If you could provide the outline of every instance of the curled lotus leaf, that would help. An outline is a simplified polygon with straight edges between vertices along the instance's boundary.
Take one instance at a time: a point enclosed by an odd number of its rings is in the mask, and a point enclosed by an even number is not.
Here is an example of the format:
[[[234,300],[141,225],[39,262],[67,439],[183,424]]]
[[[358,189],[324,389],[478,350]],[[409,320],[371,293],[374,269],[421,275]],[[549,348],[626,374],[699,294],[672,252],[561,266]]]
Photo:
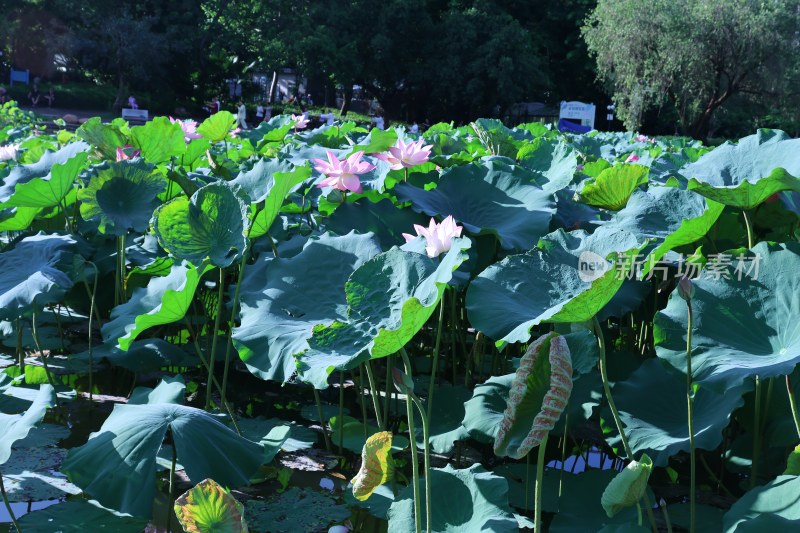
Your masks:
[[[393,467],[390,452],[392,445],[392,433],[384,430],[369,437],[362,450],[362,463],[359,471],[353,481],[353,495],[360,501],[367,500],[377,488],[387,482],[392,477]]]
[[[621,510],[634,505],[644,496],[648,480],[654,464],[647,454],[643,454],[640,461],[632,461],[620,472],[615,476],[605,489],[601,498],[601,503],[609,518],[611,518]]]
[[[597,177],[586,180],[578,194],[581,200],[590,205],[617,211],[625,207],[632,193],[640,186],[648,182],[649,167],[633,164],[627,165],[618,165],[602,170]]]
[[[190,533],[248,533],[248,528],[244,516],[244,506],[239,502],[226,490],[211,478],[202,481],[186,492],[175,501],[174,508],[177,517],[185,532]]]
[[[494,442],[494,450],[497,455],[520,459],[541,442],[548,432],[552,430],[566,406],[573,386],[571,357],[565,338],[557,334],[551,333],[539,338],[532,344],[520,361],[520,365],[513,380],[502,422]]]

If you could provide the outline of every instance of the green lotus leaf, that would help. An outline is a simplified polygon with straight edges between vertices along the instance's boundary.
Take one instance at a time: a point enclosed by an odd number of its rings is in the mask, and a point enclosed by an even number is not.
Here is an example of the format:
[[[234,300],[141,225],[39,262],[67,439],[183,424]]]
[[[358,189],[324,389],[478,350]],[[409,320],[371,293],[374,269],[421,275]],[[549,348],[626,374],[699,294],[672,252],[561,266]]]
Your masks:
[[[281,450],[289,452],[303,450],[312,448],[318,439],[318,433],[311,429],[293,421],[288,421],[275,418],[266,419],[262,417],[255,418],[242,418],[238,419],[237,423],[244,437],[255,442],[261,442],[271,435],[275,435],[271,432],[277,428],[288,428],[289,433],[286,439],[281,446]]]
[[[745,523],[755,520],[762,516],[766,516],[783,519],[772,525],[782,524],[789,527],[788,531],[800,525],[800,477],[783,475],[764,485],[749,491],[736,502],[725,515],[723,521],[723,529],[725,533],[732,533],[740,530]],[[760,531],[773,531],[770,529],[763,529]]]
[[[242,131],[237,134],[239,138],[249,140],[254,146],[262,142],[277,142],[282,141],[285,137],[293,128],[293,123],[288,115],[281,115],[273,117],[267,122],[263,122],[255,128]]]
[[[62,164],[53,164],[48,174],[40,177],[33,177],[25,182],[17,181],[13,195],[2,205],[9,206],[36,208],[44,208],[58,205],[72,188],[78,175],[84,168],[88,156],[88,152],[79,152]]]
[[[186,533],[248,533],[248,528],[244,516],[244,506],[239,502],[226,490],[212,479],[205,479],[177,498],[174,504],[174,510],[179,522]]]
[[[633,192],[648,181],[649,168],[634,164],[619,164],[601,171],[597,177],[586,180],[578,192],[580,199],[587,204],[611,210],[618,211],[624,208]]]
[[[554,193],[567,187],[573,180],[577,167],[577,155],[574,149],[567,143],[560,139],[547,139],[543,137],[538,137],[522,147],[518,152],[516,158],[527,168],[537,175],[536,183],[540,185],[545,192]]]
[[[467,292],[466,305],[470,322],[474,327],[500,343],[528,342],[531,327],[543,322],[581,322],[591,319],[613,296],[621,285],[632,262],[626,259],[609,262],[608,258],[619,253],[631,257],[640,251],[641,245],[633,234],[623,230],[599,228],[592,236],[579,229],[569,233],[559,230],[542,239],[538,248],[526,254],[510,256],[486,269],[473,280]],[[596,269],[589,272],[587,265]]]
[[[125,146],[128,142],[128,138],[120,129],[116,124],[105,124],[100,117],[93,117],[76,129],[76,135],[97,149],[97,150],[104,159],[115,160],[116,156],[116,148]]]
[[[491,531],[497,533],[519,531],[517,522],[508,504],[508,484],[505,479],[485,470],[481,465],[477,464],[469,468],[458,470],[449,465],[442,468],[433,468],[429,470],[432,500],[431,505],[432,514],[430,528],[433,533],[452,532]],[[407,533],[415,531],[412,486],[407,486],[399,495],[388,511],[389,533]],[[425,498],[425,486],[420,482],[421,498]],[[422,524],[428,523],[423,508]]]
[[[160,203],[158,196],[166,187],[166,181],[162,175],[154,170],[153,166],[138,158],[93,168],[87,187],[78,192],[81,216],[86,220],[98,220],[100,233],[120,236],[126,235],[129,230],[140,232],[147,230],[153,212]]]
[[[470,232],[495,234],[503,248],[528,250],[548,231],[550,220],[555,212],[555,203],[552,194],[542,189],[538,182],[539,177],[524,167],[510,164],[504,158],[487,159],[481,164],[472,164],[452,168],[443,173],[434,189],[428,190],[405,183],[396,184],[394,190],[401,201],[411,201],[413,209],[431,216],[445,217],[451,215]]]
[[[427,225],[428,220],[425,216],[408,209],[397,208],[389,199],[382,199],[375,204],[366,198],[362,198],[357,201],[340,205],[328,219],[326,229],[342,235],[354,230],[359,233],[373,232],[381,244],[382,250],[387,250],[393,246],[405,242],[402,233],[412,231],[414,224]]]
[[[67,236],[41,234],[22,239],[11,250],[0,253],[0,310],[0,319],[11,320],[42,306],[59,301],[68,289],[73,286],[73,279],[67,273],[73,269],[73,255],[71,250],[77,242]]]
[[[141,405],[117,405],[98,433],[93,433],[86,444],[70,450],[62,468],[70,480],[104,505],[135,516],[150,517],[155,490],[156,457],[167,431],[171,431],[178,458],[183,465],[189,479],[196,482],[210,477],[228,486],[246,485],[264,460],[265,450],[263,445],[245,439],[202,410],[179,405],[161,403]]]
[[[395,145],[398,137],[397,133],[393,128],[384,130],[373,128],[367,136],[358,144],[352,147],[347,155],[350,155],[358,151],[362,151],[366,154],[373,154],[387,151],[389,147]]]
[[[697,503],[695,507],[697,531],[708,532],[721,533],[724,510],[708,505]],[[679,526],[689,532],[691,517],[690,502],[669,504],[666,508],[673,526]]]
[[[59,193],[65,186],[63,182],[79,161],[69,162],[76,157],[86,158],[78,155],[87,151],[88,147],[84,142],[76,142],[67,145],[55,152],[48,151],[35,163],[27,165],[18,165],[12,168],[7,176],[3,177],[0,187],[0,205],[26,206],[27,202],[21,202],[11,201],[18,189],[26,199],[34,189],[43,189],[50,184],[54,189],[52,193],[46,193],[48,197]],[[53,168],[58,165],[63,166],[57,172],[56,183],[50,183],[53,179],[52,173]],[[24,186],[34,181],[33,189]],[[38,204],[26,207],[39,207]]]
[[[638,461],[634,460],[628,463],[624,469],[616,475],[606,488],[601,497],[601,503],[608,517],[611,518],[624,508],[634,506],[644,496],[651,471],[653,467],[653,461],[644,453]]]
[[[380,428],[367,424],[366,426],[358,420],[349,416],[343,416],[341,424],[337,415],[330,417],[329,423],[331,432],[330,439],[333,445],[338,446],[339,440],[341,435],[343,448],[347,449],[357,454],[361,452],[368,438],[380,432]],[[396,435],[393,440],[393,447],[396,449],[403,449],[409,446],[409,442],[404,436]]]
[[[443,383],[436,387],[434,399],[434,410],[429,421],[429,440],[431,448],[435,453],[447,454],[452,452],[456,441],[466,439],[470,434],[462,424],[465,413],[463,404],[472,397],[472,391],[462,386],[455,386]],[[424,445],[424,439],[422,429],[422,424],[419,413],[415,411],[416,440],[421,449]],[[423,408],[427,409],[427,400],[423,400]]]
[[[327,376],[335,370],[347,370],[370,358],[386,357],[400,350],[418,332],[431,316],[453,274],[467,256],[463,251],[470,248],[469,238],[454,238],[452,247],[445,255],[432,259],[424,255],[395,247],[368,260],[351,275],[345,286],[348,305],[346,322],[338,320],[327,326],[316,326],[309,342],[310,349],[299,357],[299,369],[302,379],[319,388],[327,388]]]
[[[534,506],[534,497],[533,484],[536,474],[536,462],[511,462],[501,464],[493,468],[492,472],[505,478],[509,486],[508,499],[511,506],[518,509],[527,509],[532,510]],[[558,512],[558,503],[560,479],[564,475],[556,468],[545,468],[543,474],[542,508],[544,512],[554,513]]]
[[[742,521],[736,526],[735,533],[759,533],[779,531],[781,530],[790,531],[800,525],[800,520],[791,519],[770,513],[758,514],[755,518]]]
[[[520,365],[512,382],[506,408],[494,442],[495,455],[520,459],[526,456],[530,450],[541,442],[553,428],[567,405],[572,388],[572,366],[570,354],[565,339],[558,334],[553,333],[542,336],[532,343],[520,361]]]
[[[67,437],[70,433],[65,427],[42,424],[23,439],[14,444],[10,458],[2,468],[3,481],[9,500],[13,502],[23,502],[53,500],[80,493],[81,489],[68,481],[59,471],[67,451],[56,446],[56,442]]]
[[[715,270],[720,276],[710,275],[708,264],[702,277],[694,281],[695,295],[692,300],[694,315],[692,342],[692,374],[695,382],[721,392],[739,385],[746,379],[757,375],[763,378],[789,374],[800,360],[800,330],[797,326],[797,317],[800,313],[800,276],[790,274],[800,270],[800,243],[770,244],[762,242],[754,247],[748,257],[728,256],[729,265],[719,264]],[[654,333],[657,355],[684,373],[686,368],[687,305],[674,290],[666,308],[655,316]]]
[[[245,505],[245,517],[252,531],[261,531],[273,533],[289,533],[318,531],[326,529],[331,523],[340,522],[348,518],[352,512],[344,505],[337,504],[334,497],[307,489],[293,487],[268,500],[249,500]]]
[[[390,453],[392,446],[392,432],[385,431],[373,434],[366,441],[362,450],[362,464],[356,476],[352,482],[353,486],[352,491],[354,496],[361,501],[367,500],[378,487],[388,482],[393,474],[393,465]]]
[[[147,387],[135,387],[129,396],[128,403],[130,405],[157,404],[161,403],[176,404],[183,404],[186,387],[184,379],[179,375],[173,377],[165,376],[154,389]]]
[[[206,264],[197,267],[185,262],[179,265],[173,265],[170,270],[170,274],[164,277],[152,278],[146,287],[135,289],[129,301],[114,308],[111,314],[111,320],[102,326],[102,333],[106,342],[116,342],[121,350],[127,350],[135,339],[144,331],[153,326],[172,323],[184,317],[193,299],[197,287],[203,275],[214,267]]]
[[[199,264],[207,258],[213,265],[223,268],[228,266],[241,257],[247,247],[247,235],[250,223],[248,216],[248,205],[225,183],[212,183],[197,190],[190,199],[184,196],[176,198],[158,207],[153,215],[153,228],[160,245],[175,257]]]
[[[241,358],[251,372],[262,379],[285,381],[295,372],[296,364],[294,356],[306,350],[314,326],[347,318],[347,302],[343,288],[349,276],[366,261],[381,252],[372,234],[358,235],[352,232],[342,237],[326,234],[310,238],[299,254],[290,258],[272,258],[264,254],[246,269],[240,292],[241,324],[233,330],[234,342]]]
[[[149,163],[157,164],[169,161],[173,157],[178,157],[186,152],[186,145],[183,131],[178,123],[171,122],[168,117],[155,117],[143,125],[132,127],[130,133],[133,146],[141,151],[142,158]]]
[[[783,474],[784,475],[791,475],[800,476],[800,445],[798,445],[790,454],[787,460],[787,467]]]
[[[4,464],[11,455],[11,447],[17,441],[26,438],[29,432],[42,421],[47,409],[55,403],[55,391],[50,385],[41,385],[35,400],[24,414],[12,415],[0,413],[0,465]]]
[[[103,508],[96,502],[77,499],[63,502],[25,515],[19,518],[19,524],[23,531],[53,531],[53,527],[57,527],[57,531],[65,533],[83,533],[87,531],[113,531],[117,533],[141,533],[147,525],[147,520],[119,513]]]
[[[0,221],[0,231],[18,231],[27,230],[42,210],[41,208],[27,207],[16,208],[4,210],[2,218]]]
[[[686,376],[654,358],[647,360],[627,378],[616,383],[614,387],[614,398],[631,447],[634,453],[645,452],[651,456],[656,466],[667,466],[669,458],[683,451],[689,452],[689,439],[686,408]],[[730,424],[731,413],[744,403],[742,396],[749,387],[731,387],[722,394],[705,387],[699,387],[694,398],[695,446],[700,449],[714,450],[722,443],[722,431]]]
[[[741,209],[753,209],[775,193],[788,190],[800,192],[800,139],[792,139],[782,131],[761,129],[756,134],[742,138],[735,144],[728,142],[681,169],[681,173],[689,178],[688,189],[693,190],[715,201]]]
[[[180,347],[161,339],[145,339],[127,343],[127,349],[123,350],[117,347],[117,339],[112,336],[109,343],[94,348],[92,355],[96,364],[99,360],[105,360],[113,365],[122,367],[136,373],[145,373],[158,371],[164,367],[173,366],[191,367],[199,364],[197,357],[189,354]],[[87,351],[71,355],[71,359],[79,360],[88,364],[89,355]]]
[[[227,111],[220,111],[204,120],[197,128],[197,133],[208,139],[212,142],[218,142],[224,140],[229,134],[236,120],[235,116]]]

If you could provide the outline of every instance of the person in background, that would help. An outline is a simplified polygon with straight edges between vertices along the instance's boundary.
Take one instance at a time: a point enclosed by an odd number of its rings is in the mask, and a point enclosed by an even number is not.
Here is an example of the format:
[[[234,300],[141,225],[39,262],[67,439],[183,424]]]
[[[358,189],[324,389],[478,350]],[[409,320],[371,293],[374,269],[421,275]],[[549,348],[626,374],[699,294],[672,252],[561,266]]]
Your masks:
[[[0,105],[1,105],[5,104],[8,100],[7,90],[6,90],[4,86],[0,86]]]
[[[332,126],[334,123],[334,118],[335,118],[333,113],[325,113],[319,115],[319,118],[321,122],[328,126]]]
[[[385,128],[385,122],[382,111],[381,109],[378,109],[376,116],[372,117],[372,121],[375,125],[376,128],[380,130],[384,130]]]
[[[54,89],[50,87],[48,92],[44,97],[48,102],[48,107],[52,107],[52,105],[55,100]]]
[[[419,132],[419,127],[417,123],[415,122],[410,126],[409,131],[409,133],[414,134],[418,134]]]
[[[271,119],[272,111],[272,106],[268,104],[265,108],[264,113],[264,121],[268,121]]]
[[[33,107],[37,107],[41,96],[37,85],[34,85],[30,92],[28,93],[28,97]]]
[[[243,101],[240,99],[237,112],[237,116],[236,121],[238,127],[244,130],[248,129],[248,126],[246,122],[246,107]]]
[[[138,109],[139,107],[135,97],[131,95],[128,99],[128,106],[132,109]]]
[[[259,102],[256,108],[256,122],[262,122],[264,119],[264,107],[262,103],[263,102]]]

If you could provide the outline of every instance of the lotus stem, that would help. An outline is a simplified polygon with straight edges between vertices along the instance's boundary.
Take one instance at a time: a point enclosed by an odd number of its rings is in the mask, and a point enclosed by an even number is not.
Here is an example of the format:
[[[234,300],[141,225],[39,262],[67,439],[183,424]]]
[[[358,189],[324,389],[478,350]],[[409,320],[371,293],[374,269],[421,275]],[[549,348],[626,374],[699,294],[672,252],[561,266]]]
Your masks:
[[[527,453],[525,457],[526,457],[525,485],[525,493],[524,510],[527,514],[528,510],[530,476],[530,453]]]
[[[690,533],[696,532],[696,453],[694,439],[693,414],[693,385],[691,361],[692,343],[692,333],[693,317],[691,300],[687,300],[688,319],[687,334],[687,344],[686,348],[687,358],[686,390],[687,400],[687,410],[690,453]]]
[[[383,416],[384,424],[381,429],[385,429],[388,427],[390,419],[390,402],[394,392],[395,406],[395,413],[399,410],[397,406],[397,393],[392,384],[391,370],[394,365],[395,355],[393,354],[388,356],[386,367],[385,392],[385,396]]]
[[[331,445],[329,437],[327,431],[326,426],[326,422],[323,415],[319,393],[316,388],[312,387],[318,414],[324,438],[326,449],[329,453],[331,450]]]
[[[419,481],[419,476],[418,453],[415,434],[415,428],[411,395],[407,393],[406,396],[407,418],[412,459],[411,461],[414,504],[414,511],[415,529],[416,533],[421,533],[421,505]],[[412,376],[412,367],[407,353],[403,347],[399,352],[403,361],[405,369],[405,373],[410,377]]]
[[[208,378],[205,405],[205,410],[209,410],[211,404],[212,382],[214,371],[218,333],[223,309],[224,291],[224,270],[219,267],[218,293],[218,297],[216,313],[212,335],[212,339],[208,369],[209,374]],[[225,398],[224,386],[220,391],[221,397]]]
[[[751,221],[750,221],[746,210],[743,209],[742,212],[743,217],[746,227],[747,232],[748,248],[752,250],[754,243],[754,238]]]
[[[221,395],[225,400],[227,397],[227,383],[228,379],[232,344],[233,344],[232,337],[238,310],[240,290],[243,280],[247,259],[247,254],[245,250],[242,256],[239,268],[239,274],[234,293],[234,298],[232,304],[231,318],[228,339],[226,346]]]
[[[444,324],[444,310],[443,299],[440,299],[439,304],[439,310],[437,326],[437,331],[432,360],[432,364],[430,381],[428,389],[427,404],[427,415],[429,421],[432,416],[433,399],[435,388],[435,381],[438,364],[438,360],[443,326]]]
[[[18,365],[21,373],[24,374],[25,364],[25,354],[22,345],[22,330],[20,326],[20,321],[18,317],[16,320],[16,331],[17,335],[16,342],[16,353],[18,360]]]
[[[344,424],[343,416],[344,416],[343,410],[344,406],[344,372],[340,370],[339,391],[339,400],[338,423],[339,421],[338,450],[340,455],[343,455],[343,446]]]
[[[22,533],[22,530],[19,525],[16,518],[7,496],[2,477],[2,473],[0,471],[0,494],[4,503],[12,523],[18,533]]]
[[[94,279],[93,289],[91,293],[89,317],[88,318],[88,330],[89,328],[88,341],[89,369],[89,396],[90,402],[93,398],[93,356],[92,333],[92,325],[93,313],[95,313],[95,301],[97,289],[98,277],[98,271],[96,265],[90,262],[93,265],[95,274]],[[86,285],[88,291],[88,282]]]
[[[534,531],[537,533],[542,533],[541,511],[542,511],[541,507],[543,487],[543,477],[545,458],[546,445],[549,437],[549,432],[547,432],[539,444],[536,469],[536,480],[534,492],[535,501],[534,502],[534,522],[535,526]]]
[[[408,182],[409,176],[409,171],[408,167],[404,167],[404,182]]]
[[[432,498],[430,476],[430,447],[429,420],[423,407],[421,401],[412,394],[411,397],[419,411],[423,427],[424,449],[425,490],[426,526],[426,533],[431,533],[432,521]]]
[[[791,376],[787,374],[785,377],[785,381],[791,410],[795,426],[799,439],[800,437],[800,412],[799,412],[793,388],[791,381]]]
[[[568,424],[569,418],[567,410],[569,406],[569,400],[565,407],[565,413],[564,434],[562,438],[562,446],[561,463],[561,467],[559,471],[559,491],[558,493],[560,499],[563,487],[563,478],[564,468],[566,457],[566,447],[568,432]]]
[[[169,502],[167,508],[167,533],[171,533],[171,519],[173,511],[174,499],[174,495],[175,475],[177,460],[177,451],[173,434],[172,443],[172,458],[169,476]]]
[[[373,372],[371,366],[369,359],[364,365],[366,369],[369,384],[370,394],[372,400],[378,426],[382,429],[386,429],[384,422],[386,420],[381,418],[381,412],[378,400],[376,386]],[[388,397],[386,401],[388,402]]]
[[[367,439],[369,435],[367,430],[368,422],[368,418],[366,404],[364,398],[364,381],[363,364],[359,366],[358,388],[359,392],[358,396],[362,417],[364,438]],[[351,372],[351,376],[355,382],[356,381],[355,374],[352,370]]]
[[[756,484],[761,441],[759,431],[760,426],[761,408],[762,384],[759,376],[756,374],[755,381],[755,410],[754,421],[753,444],[753,454],[751,466],[751,470],[750,489],[754,488]]]
[[[36,322],[36,311],[33,311],[32,316],[32,334],[36,349],[39,354],[41,360],[47,377],[48,382],[53,389],[56,390],[56,388],[44,354],[41,349],[38,337]],[[54,395],[56,406],[60,408],[60,403],[57,392]]]

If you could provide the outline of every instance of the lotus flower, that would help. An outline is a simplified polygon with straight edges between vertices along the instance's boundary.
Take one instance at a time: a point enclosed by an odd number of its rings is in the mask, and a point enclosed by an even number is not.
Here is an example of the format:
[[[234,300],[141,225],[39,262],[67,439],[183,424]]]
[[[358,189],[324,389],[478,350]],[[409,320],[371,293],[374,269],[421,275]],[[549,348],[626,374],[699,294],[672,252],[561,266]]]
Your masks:
[[[330,186],[341,191],[351,191],[355,193],[362,193],[362,187],[358,175],[371,171],[376,167],[365,161],[360,161],[364,154],[364,151],[358,151],[343,160],[339,160],[332,151],[327,150],[327,154],[328,160],[318,159],[313,160],[316,164],[314,168],[321,173],[328,177],[319,183],[318,187]]]
[[[641,135],[638,135],[633,139],[637,142],[646,142],[655,143],[655,138],[650,138],[644,135],[639,134]]]
[[[423,236],[426,240],[426,251],[428,256],[432,258],[436,257],[442,253],[449,251],[452,245],[452,238],[461,236],[463,227],[457,225],[451,214],[443,220],[441,224],[436,224],[435,220],[431,218],[428,228],[415,224],[413,228],[417,231],[417,236]],[[407,242],[417,237],[406,233],[402,233]]]
[[[679,281],[677,285],[677,289],[679,296],[683,299],[688,302],[692,299],[695,293],[694,285],[691,279],[687,276],[683,276]]]
[[[118,162],[131,159],[140,155],[140,150],[133,150],[133,146],[127,145],[124,147],[117,147],[116,152],[116,161]]]
[[[304,114],[298,115],[291,114],[291,118],[294,123],[295,130],[302,129],[306,128],[309,122],[309,120]]]
[[[196,132],[197,122],[191,119],[183,120],[176,119],[172,117],[169,117],[170,122],[179,124],[184,134],[185,142],[188,144],[191,140],[200,138],[203,136]]]
[[[4,161],[11,160],[15,159],[18,153],[19,145],[18,144],[14,145],[0,146],[0,161]]]
[[[640,158],[635,154],[632,153],[625,161],[625,163],[633,163],[639,161]]]
[[[230,135],[230,136],[234,138],[238,136],[238,134],[243,130],[239,127],[236,128],[231,130]]]
[[[396,144],[388,149],[389,154],[376,154],[375,157],[390,164],[391,170],[399,170],[416,166],[428,161],[430,157],[431,145],[423,146],[423,139],[406,144],[402,139],[398,139]]]

